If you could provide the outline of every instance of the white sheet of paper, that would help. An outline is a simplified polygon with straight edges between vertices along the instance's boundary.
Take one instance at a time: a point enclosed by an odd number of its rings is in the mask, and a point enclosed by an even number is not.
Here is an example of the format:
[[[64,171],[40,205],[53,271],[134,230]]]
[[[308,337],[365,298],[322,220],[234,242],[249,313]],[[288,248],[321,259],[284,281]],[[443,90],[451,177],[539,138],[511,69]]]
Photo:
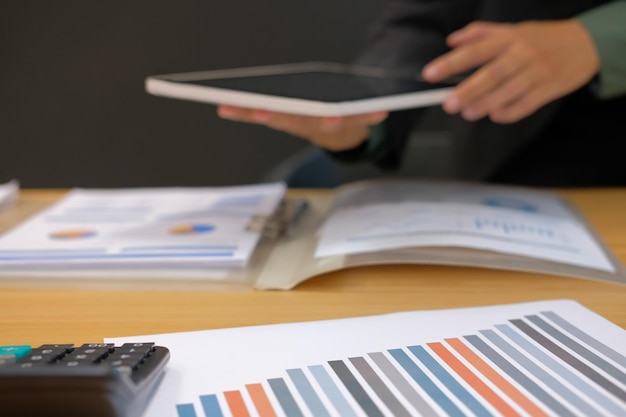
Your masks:
[[[320,257],[361,253],[400,248],[426,246],[454,246],[489,250],[538,258],[612,272],[615,268],[591,233],[566,204],[554,194],[533,190],[472,184],[393,182],[375,186],[357,188],[338,199],[335,208],[318,233],[319,240],[315,256]]]
[[[19,184],[17,180],[13,180],[6,183],[0,185],[0,206],[14,202],[17,198],[17,196],[19,189]]]
[[[260,229],[248,228],[254,219],[270,217],[283,198],[286,188],[282,183],[224,187],[121,189],[115,190],[75,189],[55,205],[34,216],[0,238],[0,265],[7,268],[29,267],[36,268],[45,265],[84,266],[126,264],[130,266],[155,265],[172,266],[183,265],[222,267],[242,267],[246,265],[261,236]]]
[[[171,358],[166,375],[146,413],[145,417],[172,417],[209,416],[208,408],[221,411],[212,415],[233,416],[228,399],[239,398],[252,416],[257,414],[255,399],[262,390],[275,415],[335,416],[398,415],[504,415],[504,410],[515,410],[521,415],[559,415],[586,416],[626,416],[626,331],[573,301],[554,300],[517,304],[458,309],[406,312],[367,317],[167,334],[105,338],[108,343],[151,342],[170,348]]]

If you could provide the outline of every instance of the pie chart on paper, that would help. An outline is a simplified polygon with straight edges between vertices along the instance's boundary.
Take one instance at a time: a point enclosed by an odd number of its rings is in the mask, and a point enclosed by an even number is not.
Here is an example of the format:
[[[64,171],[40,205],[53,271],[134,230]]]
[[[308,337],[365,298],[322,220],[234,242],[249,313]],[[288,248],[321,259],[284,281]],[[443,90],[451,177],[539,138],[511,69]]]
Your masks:
[[[184,225],[177,226],[170,228],[168,232],[173,235],[186,235],[201,234],[211,232],[216,228],[210,224],[188,224]]]
[[[53,239],[71,240],[75,240],[88,238],[96,236],[96,231],[91,229],[65,229],[57,231],[50,233],[49,237]]]

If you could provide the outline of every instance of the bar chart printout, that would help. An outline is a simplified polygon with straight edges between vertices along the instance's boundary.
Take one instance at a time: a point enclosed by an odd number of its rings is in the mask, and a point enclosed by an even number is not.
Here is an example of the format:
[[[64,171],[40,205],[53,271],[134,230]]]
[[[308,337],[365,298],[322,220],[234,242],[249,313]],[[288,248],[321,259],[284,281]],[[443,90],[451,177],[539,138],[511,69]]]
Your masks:
[[[224,416],[626,416],[626,332],[574,302],[561,300],[544,302],[454,310],[417,312],[309,323],[302,323],[302,334],[296,331],[298,324],[263,326],[258,327],[178,334],[197,347],[201,340],[213,340],[223,357],[213,357],[214,362],[236,362],[231,356],[246,352],[249,357],[239,362],[244,368],[230,370],[238,375],[234,378],[220,378],[225,374],[210,371],[224,368],[217,364],[205,363],[205,390],[194,382],[193,392],[180,392],[187,400],[167,398],[158,394],[147,415],[187,417]],[[278,368],[272,373],[265,370],[282,364],[264,362],[260,373],[244,366],[266,356],[267,348],[256,349],[262,339],[271,345],[276,357],[290,357],[282,363],[304,361],[301,366]],[[242,344],[241,336],[247,332],[250,338],[243,349],[236,347],[228,355],[219,335],[225,335],[228,342]],[[176,377],[167,377],[160,391],[168,389],[169,380],[180,389],[186,376],[182,373]],[[156,335],[154,340],[167,346],[176,335]],[[316,338],[322,352],[310,354],[317,346],[306,342]],[[332,355],[334,349],[336,354],[323,360],[308,362],[316,356]],[[170,343],[173,359],[179,352],[175,343]],[[228,379],[242,380],[239,384],[228,385]],[[249,369],[253,375],[246,381],[246,373]],[[203,373],[199,365],[195,373]],[[368,346],[368,339],[377,339]]]

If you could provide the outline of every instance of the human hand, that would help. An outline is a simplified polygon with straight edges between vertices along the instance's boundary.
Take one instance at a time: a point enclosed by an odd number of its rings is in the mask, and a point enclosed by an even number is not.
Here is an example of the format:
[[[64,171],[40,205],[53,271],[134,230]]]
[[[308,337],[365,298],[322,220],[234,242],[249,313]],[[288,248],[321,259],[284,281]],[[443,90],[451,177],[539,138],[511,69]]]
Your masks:
[[[453,114],[459,113],[467,120],[473,121],[486,116],[496,123],[512,123],[528,116],[544,105],[578,89],[591,80],[599,70],[600,64],[598,54],[591,38],[582,25],[575,20],[561,20],[540,22],[524,22],[516,24],[502,24],[475,22],[449,35],[446,42],[453,49],[425,66],[422,75],[427,81],[437,82],[474,68],[481,67],[458,85],[444,102],[443,107],[446,112]]]
[[[379,112],[343,117],[319,117],[296,115],[223,105],[218,107],[217,112],[218,116],[224,119],[262,125],[300,137],[309,141],[316,145],[332,151],[339,151],[346,150],[356,147],[369,137],[369,126],[382,122],[387,116],[388,112]]]

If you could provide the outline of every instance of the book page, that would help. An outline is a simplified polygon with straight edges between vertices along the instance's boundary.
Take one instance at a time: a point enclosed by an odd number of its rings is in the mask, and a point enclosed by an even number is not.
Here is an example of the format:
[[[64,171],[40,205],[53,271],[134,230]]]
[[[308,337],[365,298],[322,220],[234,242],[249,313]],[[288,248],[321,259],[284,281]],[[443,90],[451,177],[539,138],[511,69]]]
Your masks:
[[[485,250],[546,260],[614,273],[615,267],[580,217],[556,194],[528,189],[474,184],[402,181],[358,183],[341,191],[330,214],[318,233],[319,240],[315,253],[316,258],[359,254],[411,247],[458,247]]]

